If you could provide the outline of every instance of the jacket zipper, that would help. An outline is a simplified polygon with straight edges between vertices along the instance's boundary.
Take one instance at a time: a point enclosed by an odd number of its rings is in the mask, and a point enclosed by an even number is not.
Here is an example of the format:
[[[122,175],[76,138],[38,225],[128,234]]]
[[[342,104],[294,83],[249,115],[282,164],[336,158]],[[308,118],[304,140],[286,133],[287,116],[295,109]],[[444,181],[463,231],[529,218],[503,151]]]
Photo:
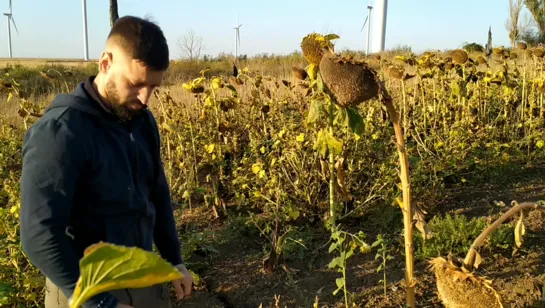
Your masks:
[[[137,221],[137,228],[138,234],[139,246],[143,246],[141,223],[142,215],[139,215]],[[136,171],[135,160],[137,160],[137,149],[135,149],[134,152],[134,157],[131,164],[133,168],[132,169],[133,173],[132,178],[134,188],[136,189],[136,185],[135,176],[134,172]],[[135,143],[135,139],[132,133],[133,132],[129,132],[129,135],[131,143]],[[132,145],[130,146],[134,148],[137,145]],[[136,191],[133,191],[133,194],[136,194]]]

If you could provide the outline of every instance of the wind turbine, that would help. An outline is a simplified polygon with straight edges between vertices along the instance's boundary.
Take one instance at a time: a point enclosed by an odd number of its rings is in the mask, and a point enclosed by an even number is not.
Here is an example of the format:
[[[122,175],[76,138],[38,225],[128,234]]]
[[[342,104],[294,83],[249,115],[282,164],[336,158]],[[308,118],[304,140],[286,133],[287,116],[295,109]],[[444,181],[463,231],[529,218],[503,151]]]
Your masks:
[[[237,15],[237,26],[233,29],[235,29],[235,61],[238,61],[238,49],[240,45],[240,33],[239,31],[242,24],[239,24],[239,20]]]
[[[360,31],[360,32],[363,31],[364,28],[367,23],[368,29],[366,45],[366,52],[367,56],[369,54],[370,46],[371,40],[370,42],[371,30],[371,20],[370,22],[371,16],[371,12],[373,8],[372,4],[371,6],[371,1],[369,1],[369,3],[367,7],[368,10],[368,14],[364,22]]]
[[[87,61],[89,60],[88,45],[88,40],[87,21],[87,15],[86,4],[86,0],[82,0],[82,6],[83,22],[83,26],[84,46],[84,60]]]
[[[388,0],[377,0],[375,4],[375,12],[376,16],[373,28],[374,30],[372,47],[374,53],[382,51],[385,49],[386,28],[387,12],[387,6]]]
[[[9,22],[12,22],[14,26],[17,33],[19,35],[17,27],[13,18],[12,9],[12,2],[13,1],[9,0],[9,12],[4,14],[7,18],[8,41],[9,57],[10,58],[12,58],[12,54],[11,35],[11,23]]]

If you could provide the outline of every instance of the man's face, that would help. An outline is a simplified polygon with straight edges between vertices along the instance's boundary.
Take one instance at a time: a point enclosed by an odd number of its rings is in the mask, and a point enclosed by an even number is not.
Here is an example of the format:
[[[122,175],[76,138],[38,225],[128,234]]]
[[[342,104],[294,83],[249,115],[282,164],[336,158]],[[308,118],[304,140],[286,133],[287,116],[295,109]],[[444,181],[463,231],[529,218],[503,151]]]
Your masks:
[[[154,91],[160,84],[163,78],[164,71],[154,71],[146,67],[140,62],[129,57],[119,49],[111,53],[111,56],[105,55],[107,63],[104,67],[105,78],[104,79],[103,90],[110,106],[113,112],[123,120],[129,120],[134,117],[139,115],[148,105],[149,100]]]

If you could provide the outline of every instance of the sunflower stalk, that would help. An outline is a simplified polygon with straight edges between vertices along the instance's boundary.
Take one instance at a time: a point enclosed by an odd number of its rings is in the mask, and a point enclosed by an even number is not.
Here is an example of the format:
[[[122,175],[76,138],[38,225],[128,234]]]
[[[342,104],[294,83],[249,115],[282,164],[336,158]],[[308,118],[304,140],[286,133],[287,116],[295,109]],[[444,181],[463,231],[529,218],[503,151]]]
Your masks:
[[[172,157],[170,143],[171,145],[170,138],[170,134],[166,134],[167,155],[167,158],[170,163]],[[168,174],[167,178],[169,186],[172,186],[172,175],[173,173],[172,168],[172,164],[168,164],[168,169],[167,174]],[[167,113],[162,100],[159,100],[162,113],[166,122],[169,117],[168,113]]]
[[[328,160],[329,167],[329,173],[330,177],[329,182],[329,195],[330,211],[331,227],[333,232],[336,231],[336,219],[337,213],[336,215],[335,194],[335,165],[334,167],[335,160],[334,153],[330,150],[328,154],[329,162]],[[329,129],[329,134],[334,137],[334,115],[333,115],[335,107],[333,101],[330,101],[329,106],[329,117],[328,121]]]
[[[382,89],[381,98],[383,104],[385,105],[393,125],[396,139],[396,142],[400,165],[401,174],[402,190],[403,197],[402,208],[404,227],[405,253],[406,259],[405,279],[406,289],[406,304],[410,307],[415,307],[415,292],[414,269],[413,233],[411,196],[409,174],[409,166],[404,139],[398,113],[396,111],[391,98],[384,88]]]

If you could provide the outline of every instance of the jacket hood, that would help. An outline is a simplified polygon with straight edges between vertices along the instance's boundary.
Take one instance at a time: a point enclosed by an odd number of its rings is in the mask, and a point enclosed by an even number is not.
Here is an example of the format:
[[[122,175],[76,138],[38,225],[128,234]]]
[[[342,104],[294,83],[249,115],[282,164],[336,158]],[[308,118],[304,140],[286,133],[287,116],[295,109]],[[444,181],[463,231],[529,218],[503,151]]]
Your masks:
[[[49,111],[50,109],[62,107],[69,107],[74,108],[87,113],[95,115],[101,115],[106,113],[102,108],[87,92],[84,88],[84,82],[81,82],[74,90],[72,93],[68,94],[62,93],[57,95],[50,105],[46,108],[45,112]]]

